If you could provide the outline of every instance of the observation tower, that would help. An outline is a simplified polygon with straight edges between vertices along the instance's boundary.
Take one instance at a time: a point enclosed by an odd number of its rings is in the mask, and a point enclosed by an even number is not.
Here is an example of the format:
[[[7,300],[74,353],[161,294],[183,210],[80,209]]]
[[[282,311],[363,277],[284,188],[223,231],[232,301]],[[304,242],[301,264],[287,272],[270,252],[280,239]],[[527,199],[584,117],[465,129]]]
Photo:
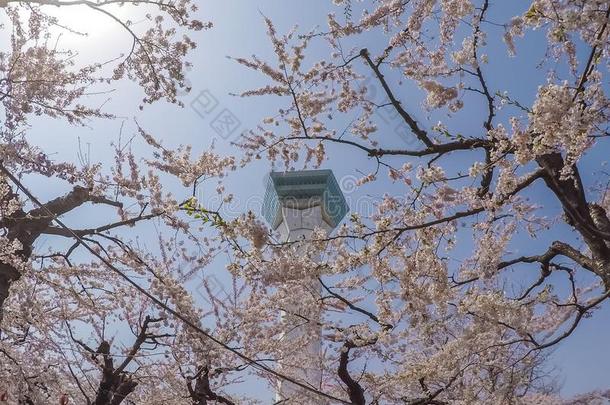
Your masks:
[[[282,242],[307,241],[315,228],[322,228],[329,234],[335,229],[348,211],[347,203],[331,170],[304,170],[306,171],[271,172],[267,179],[266,191],[262,211],[263,215],[272,228],[280,233]],[[296,367],[280,361],[279,368],[303,382],[319,389],[321,384],[321,342],[320,331],[318,331],[318,337],[305,346],[297,349],[301,358],[306,359]],[[276,401],[298,400],[305,395],[300,387],[285,381],[278,381]],[[288,312],[299,315],[306,314],[311,324],[320,318],[319,310],[310,308],[305,309],[295,305],[295,308],[287,308]],[[285,332],[282,339],[296,340],[305,333],[305,326],[296,326]],[[321,286],[315,277],[303,282],[309,290],[321,297]],[[297,251],[303,248],[297,246]]]

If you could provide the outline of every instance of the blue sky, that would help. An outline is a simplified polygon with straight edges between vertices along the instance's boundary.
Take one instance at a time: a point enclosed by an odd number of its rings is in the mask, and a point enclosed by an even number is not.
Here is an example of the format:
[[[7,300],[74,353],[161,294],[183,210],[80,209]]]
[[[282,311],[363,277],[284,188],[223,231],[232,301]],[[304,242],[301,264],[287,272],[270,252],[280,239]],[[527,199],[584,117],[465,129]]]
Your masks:
[[[264,117],[273,115],[280,104],[274,98],[242,99],[228,94],[267,84],[263,77],[226,58],[226,56],[248,56],[252,54],[273,60],[272,48],[265,34],[266,29],[261,13],[272,19],[281,34],[297,23],[303,32],[317,26],[324,27],[327,13],[332,10],[342,13],[328,0],[289,1],[283,0],[236,0],[232,1],[201,1],[199,13],[202,19],[212,21],[215,28],[194,35],[199,48],[191,55],[195,67],[187,74],[193,91],[181,97],[186,106],[182,109],[161,102],[138,111],[137,106],[142,95],[135,85],[122,82],[115,91],[101,98],[91,99],[99,102],[108,97],[104,109],[125,118],[123,140],[134,134],[133,116],[145,128],[171,146],[192,143],[194,151],[206,150],[213,143],[219,153],[236,153],[231,143],[240,131],[254,126]],[[563,392],[567,395],[608,386],[607,377],[610,373],[610,351],[606,350],[607,339],[610,334],[610,310],[606,307],[585,320],[571,338],[560,345],[552,355],[552,362],[560,368],[564,384]],[[492,38],[501,36],[501,29],[490,27],[490,38],[486,51],[490,56],[490,64],[484,67],[490,78],[490,87],[495,90],[510,90],[512,96],[528,104],[533,100],[537,86],[544,83],[544,76],[535,67],[544,54],[544,39],[540,33],[517,43],[519,53],[517,58],[508,58],[503,43]],[[31,137],[47,151],[55,151],[58,159],[77,160],[78,138],[85,149],[90,149],[90,160],[109,163],[112,157],[109,142],[118,140],[122,121],[94,121],[86,128],[68,127],[60,121],[33,120]],[[270,167],[263,159],[227,179],[227,189],[237,196],[229,214],[235,215],[248,209],[258,211],[264,190],[263,180]],[[96,19],[95,32],[89,37],[74,41],[62,39],[64,46],[79,48],[81,58],[92,59],[102,56],[116,56],[117,47],[125,49],[130,45],[129,38],[109,21]],[[340,183],[372,170],[374,162],[350,149],[329,147],[331,159],[322,166],[333,170]],[[465,134],[481,134],[483,103],[474,100],[463,114],[453,119],[453,124]],[[388,190],[397,190],[388,181],[382,180],[374,184],[358,189],[347,196],[353,210],[368,209],[362,202],[374,200]],[[406,83],[399,93],[402,99],[408,99],[415,117],[428,127],[444,116],[420,109],[421,91]],[[211,126],[215,117],[226,109],[240,122],[237,130],[226,139],[218,136]],[[528,2],[496,0],[490,19],[505,23],[507,15],[524,12]],[[512,246],[516,253],[536,253],[546,248],[555,235],[549,234],[537,241],[526,240],[516,241]],[[405,147],[411,141],[392,130],[397,123],[390,119],[382,131],[384,145]],[[540,187],[529,192],[549,213],[558,212],[559,203]],[[386,46],[378,34],[372,33],[363,36],[352,45],[377,50]],[[583,174],[589,177],[606,155],[606,147],[583,163]],[[32,185],[41,197],[57,196],[57,183],[40,182]],[[323,58],[328,49],[322,43],[312,46],[310,62]],[[68,219],[75,226],[92,221],[86,209]],[[199,197],[210,204],[215,184],[210,183]],[[217,104],[213,111],[206,113],[203,104],[208,99]],[[458,164],[465,164],[473,156],[466,156]],[[74,18],[75,25],[87,20]],[[344,164],[348,153],[350,165]],[[558,226],[553,232],[563,232]]]

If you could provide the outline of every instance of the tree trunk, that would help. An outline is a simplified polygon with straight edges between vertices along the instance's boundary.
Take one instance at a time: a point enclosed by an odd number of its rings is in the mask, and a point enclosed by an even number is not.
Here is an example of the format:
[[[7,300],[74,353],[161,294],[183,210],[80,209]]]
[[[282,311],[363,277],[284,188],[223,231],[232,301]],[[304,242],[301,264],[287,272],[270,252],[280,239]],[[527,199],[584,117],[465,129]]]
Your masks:
[[[20,278],[20,274],[18,270],[11,266],[7,264],[0,262],[0,323],[2,322],[3,316],[3,310],[5,301],[8,296],[10,287],[12,283]]]

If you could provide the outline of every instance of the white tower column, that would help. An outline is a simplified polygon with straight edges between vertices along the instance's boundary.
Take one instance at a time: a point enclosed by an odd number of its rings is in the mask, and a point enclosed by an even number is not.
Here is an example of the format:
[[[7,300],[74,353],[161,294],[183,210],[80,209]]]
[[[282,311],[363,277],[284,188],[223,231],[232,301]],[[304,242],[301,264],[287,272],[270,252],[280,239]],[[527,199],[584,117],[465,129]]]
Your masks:
[[[263,210],[263,214],[269,222],[280,234],[282,241],[287,242],[307,241],[315,229],[324,229],[328,234],[335,228],[347,212],[347,204],[330,169],[329,170],[299,171],[283,173],[270,173]],[[318,323],[321,315],[318,309],[312,306],[305,308],[294,302],[291,308],[285,308],[284,317],[302,317],[309,320],[302,326],[292,327],[283,334],[283,338],[289,342],[297,341],[305,336],[308,330],[310,336],[312,327],[317,329],[318,337],[295,349],[298,360],[298,365],[287,356],[279,365],[281,369],[304,383],[320,389],[321,381],[320,361],[321,357],[321,339]],[[288,404],[325,404],[322,400],[310,398],[300,387],[285,381],[278,381],[277,401],[284,401]],[[311,280],[305,277],[304,283],[299,288],[308,289],[316,298],[321,296],[321,287],[317,280],[316,275],[312,274]],[[297,245],[295,252],[303,251],[307,245]],[[317,261],[319,257],[312,257]],[[291,357],[295,357],[294,350]]]

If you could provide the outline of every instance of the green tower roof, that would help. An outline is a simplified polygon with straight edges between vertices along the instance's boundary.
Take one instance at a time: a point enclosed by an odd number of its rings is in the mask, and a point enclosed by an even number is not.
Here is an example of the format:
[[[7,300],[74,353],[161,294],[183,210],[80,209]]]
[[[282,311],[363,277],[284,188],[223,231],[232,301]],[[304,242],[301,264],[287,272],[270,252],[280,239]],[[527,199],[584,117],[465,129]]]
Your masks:
[[[325,218],[332,227],[336,227],[348,211],[347,203],[331,170],[306,170],[302,171],[280,172],[271,172],[267,179],[266,191],[262,209],[262,214],[273,228],[277,227],[282,220],[281,207],[283,203],[292,201],[296,202],[306,200],[321,202]]]

